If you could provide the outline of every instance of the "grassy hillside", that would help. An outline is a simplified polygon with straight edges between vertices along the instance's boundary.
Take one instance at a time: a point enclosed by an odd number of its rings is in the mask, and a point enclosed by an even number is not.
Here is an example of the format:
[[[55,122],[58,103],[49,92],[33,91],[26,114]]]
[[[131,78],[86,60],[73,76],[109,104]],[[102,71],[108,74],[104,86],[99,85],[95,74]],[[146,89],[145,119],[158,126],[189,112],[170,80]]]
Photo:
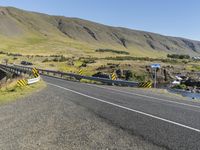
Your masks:
[[[179,38],[169,37],[151,33],[121,28],[112,27],[80,19],[74,18],[70,18],[58,16],[49,16],[49,15],[25,11],[14,8],[8,7],[7,8],[1,7],[0,10],[0,39],[1,43],[0,48],[1,50],[6,51],[27,54],[44,54],[48,53],[49,54],[80,55],[90,55],[98,57],[103,57],[94,51],[97,49],[102,48],[127,51],[132,56],[164,57],[169,53],[181,53],[193,55],[197,55],[200,51],[200,42]]]
[[[199,55],[200,49],[200,42],[181,38],[170,37],[152,33],[122,28],[108,26],[76,18],[69,18],[61,16],[52,16],[44,14],[26,11],[9,7],[0,7],[0,62],[4,59],[9,59],[9,63],[19,63],[23,60],[31,62],[37,67],[78,73],[81,67],[84,75],[92,75],[98,72],[103,72],[111,74],[112,72],[120,69],[123,70],[130,70],[133,74],[132,80],[146,80],[152,77],[147,74],[145,66],[147,66],[152,63],[159,63],[163,66],[174,66],[176,72],[185,71],[200,71],[198,67],[199,62],[193,62],[190,60],[175,60],[167,59],[167,54],[187,54],[196,56]]]

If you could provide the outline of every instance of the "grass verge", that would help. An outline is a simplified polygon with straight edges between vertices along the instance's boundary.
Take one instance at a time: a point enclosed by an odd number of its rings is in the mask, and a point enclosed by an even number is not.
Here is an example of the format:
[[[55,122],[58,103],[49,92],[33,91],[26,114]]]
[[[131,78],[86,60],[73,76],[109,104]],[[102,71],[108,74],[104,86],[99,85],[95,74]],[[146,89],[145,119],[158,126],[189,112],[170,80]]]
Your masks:
[[[185,100],[188,98],[182,96],[181,94],[172,93],[165,89],[159,89],[155,88],[157,89],[153,88],[137,88],[134,90],[139,90],[144,92],[158,94],[158,95],[162,95],[166,96],[170,98],[175,98]]]
[[[0,104],[4,104],[9,102],[17,100],[17,99],[25,97],[30,95],[34,92],[36,92],[46,87],[46,86],[45,82],[41,80],[41,81],[32,85],[30,85],[23,87],[17,87],[16,84],[17,81],[14,81],[8,85],[7,85],[4,87],[0,89]]]

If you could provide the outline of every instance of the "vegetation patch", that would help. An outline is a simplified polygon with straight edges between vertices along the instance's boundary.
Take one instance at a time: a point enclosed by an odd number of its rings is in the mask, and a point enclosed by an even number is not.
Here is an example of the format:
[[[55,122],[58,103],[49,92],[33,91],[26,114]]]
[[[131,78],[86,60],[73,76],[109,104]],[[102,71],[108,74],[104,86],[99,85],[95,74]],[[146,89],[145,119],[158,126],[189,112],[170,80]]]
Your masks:
[[[0,55],[1,54],[9,56],[22,56],[22,54],[16,53],[10,53],[2,51],[0,51]]]
[[[28,44],[36,44],[41,43],[47,41],[47,39],[39,38],[27,38],[26,41]]]
[[[64,57],[66,56],[61,55],[59,56],[55,56],[53,59],[51,58],[52,59],[46,58],[42,61],[43,63],[48,62],[65,62],[69,60],[69,58]]]
[[[114,60],[121,61],[125,61],[129,60],[130,62],[130,60],[134,61],[138,61],[136,60],[141,61],[149,61],[153,62],[154,61],[168,63],[178,63],[178,61],[174,59],[167,59],[157,58],[143,57],[139,57],[125,56],[118,56],[114,57],[107,57],[104,59],[109,60]]]
[[[84,83],[97,84],[101,84],[99,85],[103,84],[101,82],[89,80],[85,79],[81,79],[80,82]]]
[[[167,56],[168,58],[181,59],[190,59],[190,56],[188,55],[184,55],[180,54],[182,55],[176,54],[168,54]]]
[[[179,84],[181,85],[176,85],[172,87],[175,89],[186,89],[188,87],[184,84]]]
[[[13,101],[17,99],[22,98],[29,95],[33,92],[38,91],[44,88],[45,86],[46,88],[46,85],[44,81],[41,81],[37,83],[27,86],[22,87],[18,87],[16,83],[17,83],[17,80],[15,80],[11,82],[6,84],[0,88],[0,104],[3,104],[8,102]]]
[[[80,57],[77,62],[79,62],[80,66],[79,64],[79,67],[87,67],[87,64],[91,64],[97,62],[94,60],[97,60],[97,58],[85,57]]]
[[[129,55],[131,53],[124,51],[120,50],[106,49],[97,49],[96,52],[109,52],[119,54]]]

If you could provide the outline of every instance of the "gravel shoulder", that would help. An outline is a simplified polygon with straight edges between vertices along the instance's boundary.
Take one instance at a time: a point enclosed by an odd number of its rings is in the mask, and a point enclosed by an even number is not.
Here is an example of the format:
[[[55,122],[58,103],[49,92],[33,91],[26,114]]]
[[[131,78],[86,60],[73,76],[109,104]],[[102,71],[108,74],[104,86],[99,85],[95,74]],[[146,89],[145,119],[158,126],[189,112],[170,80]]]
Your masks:
[[[33,149],[42,150],[72,150],[83,149],[94,150],[94,149],[105,150],[160,150],[164,149],[148,142],[118,127],[114,126],[108,121],[99,117],[87,109],[74,103],[67,99],[63,99],[58,93],[55,93],[53,87],[47,86],[45,89],[21,100],[0,106],[0,149],[4,150],[35,150]]]

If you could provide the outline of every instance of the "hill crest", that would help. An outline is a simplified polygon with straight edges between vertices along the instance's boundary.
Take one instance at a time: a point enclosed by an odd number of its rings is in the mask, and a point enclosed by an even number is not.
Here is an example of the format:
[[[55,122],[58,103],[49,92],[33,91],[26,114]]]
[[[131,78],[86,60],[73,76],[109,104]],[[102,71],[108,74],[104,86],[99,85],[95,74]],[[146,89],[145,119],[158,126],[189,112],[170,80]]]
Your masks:
[[[200,42],[183,38],[172,37],[168,36],[164,36],[159,34],[136,30],[119,27],[113,27],[77,18],[72,18],[61,16],[55,16],[39,13],[26,11],[11,7],[0,7],[0,40],[4,41],[7,38],[13,39],[14,38],[23,39],[19,42],[23,43],[24,38],[36,37],[39,39],[45,39],[48,41],[56,39],[61,42],[66,41],[72,41],[80,43],[86,43],[89,47],[94,48],[94,47],[101,48],[111,48],[122,49],[132,51],[137,50],[145,53],[146,51],[155,52],[173,53],[194,55],[198,55],[200,51]]]

